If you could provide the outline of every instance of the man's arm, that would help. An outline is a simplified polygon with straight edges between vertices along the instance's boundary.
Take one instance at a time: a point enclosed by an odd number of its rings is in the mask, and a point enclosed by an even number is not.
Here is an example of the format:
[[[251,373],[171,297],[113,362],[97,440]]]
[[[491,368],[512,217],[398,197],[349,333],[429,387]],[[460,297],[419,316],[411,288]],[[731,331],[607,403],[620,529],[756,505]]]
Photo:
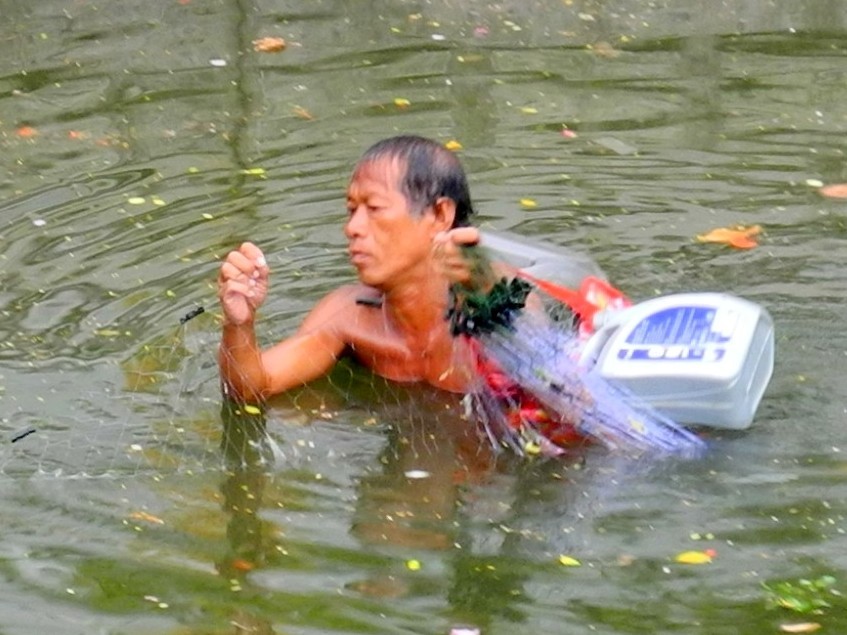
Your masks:
[[[296,334],[263,352],[258,346],[254,326],[256,311],[266,298],[269,272],[264,256],[259,248],[250,243],[245,243],[228,255],[222,264],[218,279],[218,293],[223,313],[223,327],[218,359],[224,393],[239,401],[258,402],[271,395],[305,383],[327,372],[344,349],[345,344],[338,317],[343,313],[345,296],[340,290],[329,295],[315,307]]]
[[[261,353],[261,362],[265,372],[265,389],[267,395],[276,394],[301,385],[318,378],[330,371],[344,351],[347,345],[345,322],[351,318],[355,310],[354,290],[350,287],[343,287],[332,292],[322,299],[310,312],[295,334]]]

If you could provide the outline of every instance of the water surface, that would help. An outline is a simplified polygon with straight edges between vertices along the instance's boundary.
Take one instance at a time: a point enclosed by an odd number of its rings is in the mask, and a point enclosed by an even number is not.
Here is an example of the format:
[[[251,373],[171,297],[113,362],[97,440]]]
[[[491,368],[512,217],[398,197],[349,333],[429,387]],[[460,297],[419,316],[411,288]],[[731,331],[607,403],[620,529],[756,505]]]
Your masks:
[[[846,182],[847,6],[837,1],[656,2],[311,1],[286,3],[213,0],[18,3],[0,1],[0,418],[0,633],[21,633],[447,633],[452,624],[473,623],[487,633],[764,633],[793,622],[817,622],[832,634],[846,630],[844,598],[827,592],[818,615],[770,607],[764,585],[834,576],[836,591],[847,591],[845,524],[847,492],[847,336],[844,329],[847,202],[821,197],[814,184]],[[635,461],[596,450],[554,463],[495,460],[464,433],[456,400],[424,390],[392,386],[345,365],[326,380],[274,401],[264,417],[221,410],[215,362],[217,331],[214,280],[219,259],[242,239],[253,239],[268,253],[274,276],[259,335],[268,344],[290,332],[322,293],[353,278],[342,248],[343,190],[354,160],[374,140],[405,131],[459,142],[483,225],[589,252],[615,283],[636,299],[691,290],[728,291],[762,304],[776,321],[777,368],[752,428],[741,433],[716,433],[703,461]],[[737,224],[763,226],[760,246],[747,252],[694,241],[701,232]],[[280,54],[256,54],[251,41],[262,36],[284,37],[289,46]],[[676,553],[711,549],[717,554],[709,565],[677,565]],[[208,311],[181,326],[179,319],[199,305]],[[560,565],[562,554],[579,560],[579,568]]]

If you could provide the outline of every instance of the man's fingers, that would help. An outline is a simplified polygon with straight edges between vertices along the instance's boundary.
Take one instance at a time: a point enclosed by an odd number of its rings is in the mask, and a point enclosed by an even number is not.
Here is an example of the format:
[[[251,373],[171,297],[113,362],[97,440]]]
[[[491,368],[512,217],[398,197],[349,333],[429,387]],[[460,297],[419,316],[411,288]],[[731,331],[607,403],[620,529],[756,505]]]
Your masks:
[[[246,256],[240,251],[233,251],[228,254],[225,262],[230,264],[246,275],[250,275],[256,267],[256,265],[254,261]]]
[[[254,264],[252,265],[259,268],[267,268],[267,261],[261,249],[254,244],[249,242],[244,242],[239,249],[239,253],[241,254]]]
[[[478,229],[474,227],[462,227],[453,229],[448,232],[449,239],[455,244],[460,245],[476,245],[480,240],[480,233]]]
[[[219,279],[221,283],[232,280],[243,278],[246,280],[249,276],[248,271],[252,271],[252,267],[246,271],[240,267],[233,264],[229,258],[221,265]]]
[[[231,297],[235,295],[240,295],[246,297],[252,297],[255,293],[255,286],[246,281],[232,280],[228,280],[222,287],[220,293],[221,297],[224,298]]]

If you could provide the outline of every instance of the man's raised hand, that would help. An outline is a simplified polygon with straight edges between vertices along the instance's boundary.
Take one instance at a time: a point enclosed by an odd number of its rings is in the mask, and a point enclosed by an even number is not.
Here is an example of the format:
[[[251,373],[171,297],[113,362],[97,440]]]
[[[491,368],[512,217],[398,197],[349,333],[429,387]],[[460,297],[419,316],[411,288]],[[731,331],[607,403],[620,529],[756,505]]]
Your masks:
[[[433,239],[433,256],[442,274],[452,283],[467,285],[471,279],[472,269],[466,257],[462,252],[463,247],[475,245],[480,241],[480,231],[474,227],[459,227],[436,235]]]
[[[269,269],[262,251],[254,244],[245,241],[237,250],[230,251],[221,266],[218,278],[218,295],[226,324],[238,326],[252,323],[257,309],[265,300],[268,290]]]

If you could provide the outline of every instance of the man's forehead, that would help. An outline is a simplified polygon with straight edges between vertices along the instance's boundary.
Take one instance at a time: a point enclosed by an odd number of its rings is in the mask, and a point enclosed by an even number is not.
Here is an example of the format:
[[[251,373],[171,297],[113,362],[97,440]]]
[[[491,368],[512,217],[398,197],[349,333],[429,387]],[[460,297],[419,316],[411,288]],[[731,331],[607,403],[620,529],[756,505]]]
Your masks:
[[[392,157],[381,157],[360,163],[356,168],[352,176],[351,182],[351,186],[355,185],[362,186],[367,184],[372,187],[381,187],[387,189],[399,189],[403,166],[399,159]]]

